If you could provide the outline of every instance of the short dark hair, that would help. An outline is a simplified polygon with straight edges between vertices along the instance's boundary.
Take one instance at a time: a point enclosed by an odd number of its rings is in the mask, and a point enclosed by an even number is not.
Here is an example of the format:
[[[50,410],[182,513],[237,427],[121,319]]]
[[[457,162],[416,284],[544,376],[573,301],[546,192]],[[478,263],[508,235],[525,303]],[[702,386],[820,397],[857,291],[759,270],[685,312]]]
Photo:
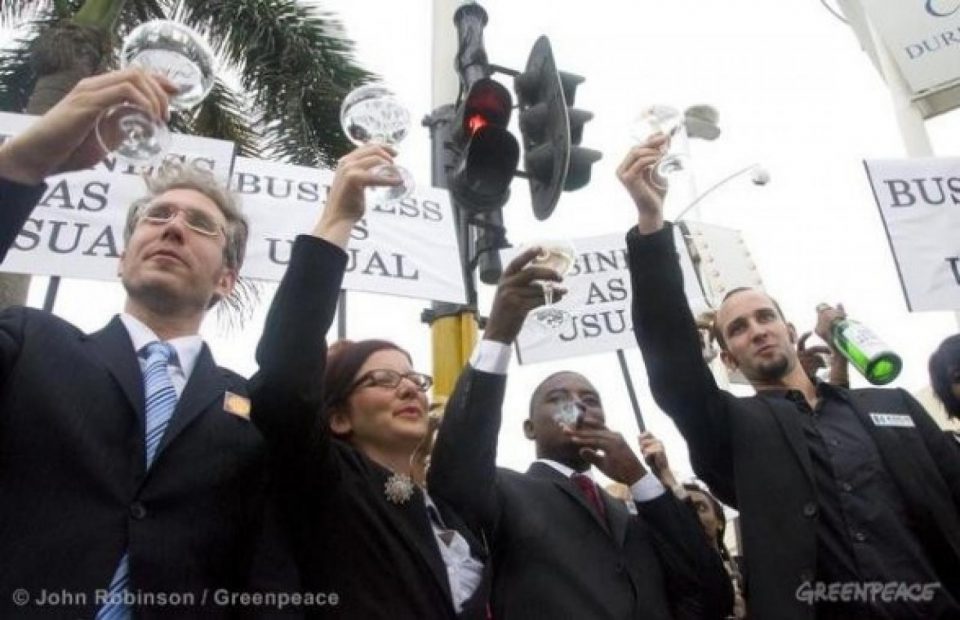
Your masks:
[[[953,371],[960,367],[960,333],[944,339],[938,347],[930,357],[928,366],[930,377],[931,385],[936,396],[943,404],[948,415],[955,418],[960,418],[960,401],[954,396],[951,388],[953,381],[951,375]]]
[[[762,293],[768,297],[774,306],[781,319],[786,322],[785,316],[777,300],[763,290],[758,288],[744,286],[735,288],[728,292],[721,301],[721,305],[734,295],[742,292],[753,291]],[[718,322],[715,317],[712,327],[712,335],[724,352],[728,350],[723,334]]]

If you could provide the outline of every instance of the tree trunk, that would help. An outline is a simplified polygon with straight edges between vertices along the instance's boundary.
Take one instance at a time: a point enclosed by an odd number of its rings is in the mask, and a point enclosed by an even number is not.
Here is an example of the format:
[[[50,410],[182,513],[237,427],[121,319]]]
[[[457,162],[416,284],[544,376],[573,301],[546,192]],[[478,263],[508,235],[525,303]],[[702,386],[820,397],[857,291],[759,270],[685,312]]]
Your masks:
[[[56,104],[81,80],[104,70],[112,59],[111,33],[99,28],[78,25],[69,21],[64,21],[44,31],[34,43],[33,55],[34,69],[39,77],[34,90],[28,102],[25,112],[29,114],[42,115]],[[23,274],[0,273],[0,309],[15,305],[25,305],[31,276]]]

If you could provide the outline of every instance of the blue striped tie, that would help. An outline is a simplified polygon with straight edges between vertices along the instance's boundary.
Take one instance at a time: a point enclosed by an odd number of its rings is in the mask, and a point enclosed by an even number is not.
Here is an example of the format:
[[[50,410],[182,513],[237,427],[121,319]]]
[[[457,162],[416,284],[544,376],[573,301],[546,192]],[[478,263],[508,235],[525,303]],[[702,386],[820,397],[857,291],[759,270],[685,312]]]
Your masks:
[[[178,396],[169,375],[168,364],[175,355],[173,347],[166,343],[154,341],[141,348],[141,355],[146,355],[146,362],[143,372],[145,399],[145,433],[146,463],[148,470],[153,462],[159,445],[177,404]],[[96,620],[126,620],[132,617],[132,610],[124,601],[129,579],[129,558],[126,552],[122,558],[109,586],[107,602],[101,607],[96,616]]]

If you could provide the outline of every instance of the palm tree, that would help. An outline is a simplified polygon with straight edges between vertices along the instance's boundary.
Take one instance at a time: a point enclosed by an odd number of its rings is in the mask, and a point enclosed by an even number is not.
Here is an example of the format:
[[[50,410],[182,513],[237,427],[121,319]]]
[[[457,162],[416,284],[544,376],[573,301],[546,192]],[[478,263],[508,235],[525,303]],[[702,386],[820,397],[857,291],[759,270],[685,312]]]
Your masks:
[[[355,64],[352,56],[353,44],[334,15],[293,0],[54,0],[17,1],[3,0],[0,10],[0,26],[20,28],[21,36],[0,52],[0,110],[43,114],[84,78],[115,67],[118,47],[124,36],[138,24],[151,19],[166,18],[179,20],[203,33],[223,63],[215,87],[197,110],[177,115],[171,123],[174,130],[236,142],[239,155],[267,157],[300,165],[330,167],[351,147],[340,130],[339,107],[343,96],[356,86],[370,80],[372,75]],[[25,303],[28,277],[0,273],[0,307]],[[10,285],[11,277],[22,281]],[[233,85],[222,78],[235,78]]]

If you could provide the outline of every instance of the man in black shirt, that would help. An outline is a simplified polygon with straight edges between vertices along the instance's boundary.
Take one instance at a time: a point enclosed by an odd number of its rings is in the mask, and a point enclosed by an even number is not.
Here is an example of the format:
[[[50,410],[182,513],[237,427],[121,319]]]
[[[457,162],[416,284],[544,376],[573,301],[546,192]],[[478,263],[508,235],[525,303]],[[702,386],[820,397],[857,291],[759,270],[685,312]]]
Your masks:
[[[796,333],[772,298],[757,289],[740,289],[730,294],[717,310],[716,331],[726,365],[741,371],[758,392],[753,398],[737,398],[718,388],[701,355],[697,330],[684,296],[671,225],[662,218],[664,192],[651,182],[651,170],[661,156],[662,136],[631,150],[617,172],[638,208],[638,225],[627,234],[633,290],[633,325],[656,401],[675,421],[689,445],[694,469],[718,497],[740,510],[749,583],[747,597],[750,617],[784,620],[818,618],[856,619],[959,618],[960,608],[960,457],[922,408],[906,391],[890,389],[843,389],[812,381],[797,362]]]

